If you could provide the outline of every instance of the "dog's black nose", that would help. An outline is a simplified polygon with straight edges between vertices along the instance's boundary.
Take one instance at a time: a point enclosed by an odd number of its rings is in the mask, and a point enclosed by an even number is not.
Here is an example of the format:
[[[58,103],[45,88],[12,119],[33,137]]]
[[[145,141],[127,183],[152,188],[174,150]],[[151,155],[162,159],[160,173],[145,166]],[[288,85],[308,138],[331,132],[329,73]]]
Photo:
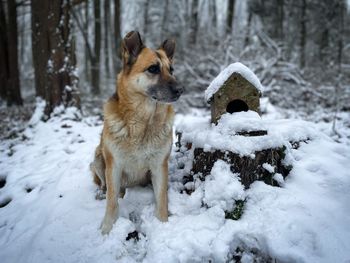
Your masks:
[[[172,91],[176,96],[180,96],[184,91],[184,88],[176,82],[171,82],[168,84]]]
[[[177,95],[181,95],[184,91],[184,87],[180,85],[179,85],[176,90],[177,90]]]

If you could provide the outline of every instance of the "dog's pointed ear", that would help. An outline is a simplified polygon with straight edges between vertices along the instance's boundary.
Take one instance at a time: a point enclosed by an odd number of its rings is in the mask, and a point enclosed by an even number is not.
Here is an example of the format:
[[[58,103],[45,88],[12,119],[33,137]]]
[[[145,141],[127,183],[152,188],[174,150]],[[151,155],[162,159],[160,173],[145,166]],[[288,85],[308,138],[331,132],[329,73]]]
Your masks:
[[[175,48],[176,44],[174,39],[168,39],[164,41],[160,47],[166,54],[170,61],[172,61],[174,56],[175,50]]]
[[[144,47],[140,34],[136,31],[132,31],[128,33],[127,33],[122,42],[122,54],[123,62],[124,66],[128,65],[132,65],[136,60],[141,51]]]

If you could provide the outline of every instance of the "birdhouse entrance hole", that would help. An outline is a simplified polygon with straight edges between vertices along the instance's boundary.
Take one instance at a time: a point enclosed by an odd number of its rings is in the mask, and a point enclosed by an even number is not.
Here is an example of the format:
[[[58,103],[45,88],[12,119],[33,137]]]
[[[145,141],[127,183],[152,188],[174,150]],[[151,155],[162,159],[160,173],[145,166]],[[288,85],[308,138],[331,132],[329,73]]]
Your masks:
[[[242,100],[238,99],[232,101],[227,105],[226,110],[226,112],[231,113],[237,112],[248,111],[249,109],[248,105]]]

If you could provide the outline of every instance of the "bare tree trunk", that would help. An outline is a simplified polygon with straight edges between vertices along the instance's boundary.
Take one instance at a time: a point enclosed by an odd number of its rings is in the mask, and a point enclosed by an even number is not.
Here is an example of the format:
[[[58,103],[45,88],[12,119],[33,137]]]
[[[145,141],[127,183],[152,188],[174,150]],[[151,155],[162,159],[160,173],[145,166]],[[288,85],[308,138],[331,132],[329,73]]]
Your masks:
[[[165,0],[164,6],[164,10],[162,19],[161,32],[161,40],[163,41],[164,37],[165,39],[166,31],[166,27],[168,19],[169,11],[169,0]]]
[[[104,31],[105,35],[104,42],[104,51],[105,67],[106,77],[108,78],[110,77],[109,62],[109,39],[110,29],[109,31],[110,25],[110,0],[104,0],[104,16],[105,14],[104,23]]]
[[[26,25],[25,16],[26,8],[24,5],[22,8],[22,12],[21,16],[22,20],[21,19],[20,38],[20,61],[24,62],[25,56],[25,48],[26,44],[25,37],[25,31]]]
[[[277,37],[279,40],[283,40],[284,36],[284,29],[283,25],[284,19],[284,0],[277,0],[277,26],[276,24]]]
[[[114,3],[114,50],[114,56],[113,54],[114,60],[114,66],[115,72],[118,72],[120,70],[121,64],[120,56],[121,34],[121,28],[120,17],[121,9],[120,0],[115,0]]]
[[[77,90],[77,76],[74,75],[75,70],[74,41],[71,37],[70,30],[71,26],[70,19],[70,1],[58,0],[45,1],[41,0],[31,0],[32,15],[33,59],[34,64],[37,95],[45,99],[46,103],[45,113],[48,118],[54,107],[62,104],[66,106],[75,106],[80,107],[80,102]]]
[[[94,55],[91,67],[92,85],[92,93],[95,94],[99,94],[100,92],[100,63],[101,41],[101,15],[100,4],[100,0],[94,0],[94,10],[95,26],[94,47]]]
[[[32,52],[34,71],[35,85],[36,95],[44,99],[46,98],[47,78],[47,66],[49,55],[50,50],[49,50],[47,22],[48,23],[47,15],[49,11],[49,1],[31,0],[31,10],[32,40]]]
[[[190,29],[189,36],[189,44],[194,45],[195,45],[197,40],[198,22],[199,1],[197,0],[192,0],[191,11]]]
[[[247,25],[247,29],[244,42],[244,47],[247,47],[249,45],[250,41],[251,25],[253,16],[253,12],[250,10],[249,10]]]
[[[321,62],[325,62],[328,51],[327,48],[328,48],[329,34],[329,30],[326,25],[326,27],[322,30],[319,45],[319,54],[320,60]]]
[[[7,34],[8,42],[8,66],[9,72],[7,86],[7,99],[8,105],[16,104],[17,105],[22,105],[23,103],[20,90],[19,74],[18,65],[18,50],[17,27],[17,17],[16,0],[7,0],[8,18]]]
[[[217,30],[217,17],[216,4],[216,0],[210,0],[208,7],[209,5],[209,11],[211,15],[211,20],[212,26],[215,31],[216,34]]]
[[[91,59],[89,53],[89,46],[88,48],[89,43],[85,41],[85,56],[84,60],[85,66],[85,71],[86,81],[89,82],[90,82],[90,74],[89,59]],[[86,1],[85,6],[85,19],[84,30],[83,34],[85,34],[87,39],[89,39],[89,1]]]
[[[143,25],[144,23],[143,34],[145,35],[147,34],[148,18],[148,13],[149,1],[146,0],[144,3],[144,20]]]
[[[343,53],[343,47],[344,27],[344,13],[346,9],[346,3],[342,0],[340,0],[339,3],[338,8],[337,8],[339,13],[338,16],[338,39],[338,43],[337,58],[336,58],[339,69],[338,70],[340,75],[342,72],[342,66],[341,68]]]
[[[306,54],[306,13],[307,3],[306,5],[306,0],[301,0],[302,4],[301,5],[301,11],[300,30],[300,67],[303,68],[305,67],[305,63],[307,62],[305,60]]]
[[[3,4],[5,2],[1,1],[0,2],[0,95],[2,99],[6,100],[7,98],[7,88],[8,72],[9,71],[8,66],[8,53],[7,49],[8,45],[7,40],[7,28],[5,16],[5,12]]]
[[[226,25],[226,32],[227,34],[231,34],[232,32],[234,19],[235,7],[235,0],[228,0],[228,5]]]

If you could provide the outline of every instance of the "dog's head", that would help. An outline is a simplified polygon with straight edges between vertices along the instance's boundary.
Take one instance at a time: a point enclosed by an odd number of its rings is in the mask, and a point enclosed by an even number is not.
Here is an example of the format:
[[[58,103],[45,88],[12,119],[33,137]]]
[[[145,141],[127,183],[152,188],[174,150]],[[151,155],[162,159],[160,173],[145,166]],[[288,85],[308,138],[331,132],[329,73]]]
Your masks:
[[[139,33],[135,31],[132,31],[127,34],[123,40],[122,45],[123,70],[121,74],[127,83],[127,88],[129,93],[136,93],[158,102],[168,103],[176,101],[183,92],[183,87],[178,83],[173,75],[173,69],[172,65],[175,48],[175,40],[165,40],[157,50],[153,50],[144,46]]]

